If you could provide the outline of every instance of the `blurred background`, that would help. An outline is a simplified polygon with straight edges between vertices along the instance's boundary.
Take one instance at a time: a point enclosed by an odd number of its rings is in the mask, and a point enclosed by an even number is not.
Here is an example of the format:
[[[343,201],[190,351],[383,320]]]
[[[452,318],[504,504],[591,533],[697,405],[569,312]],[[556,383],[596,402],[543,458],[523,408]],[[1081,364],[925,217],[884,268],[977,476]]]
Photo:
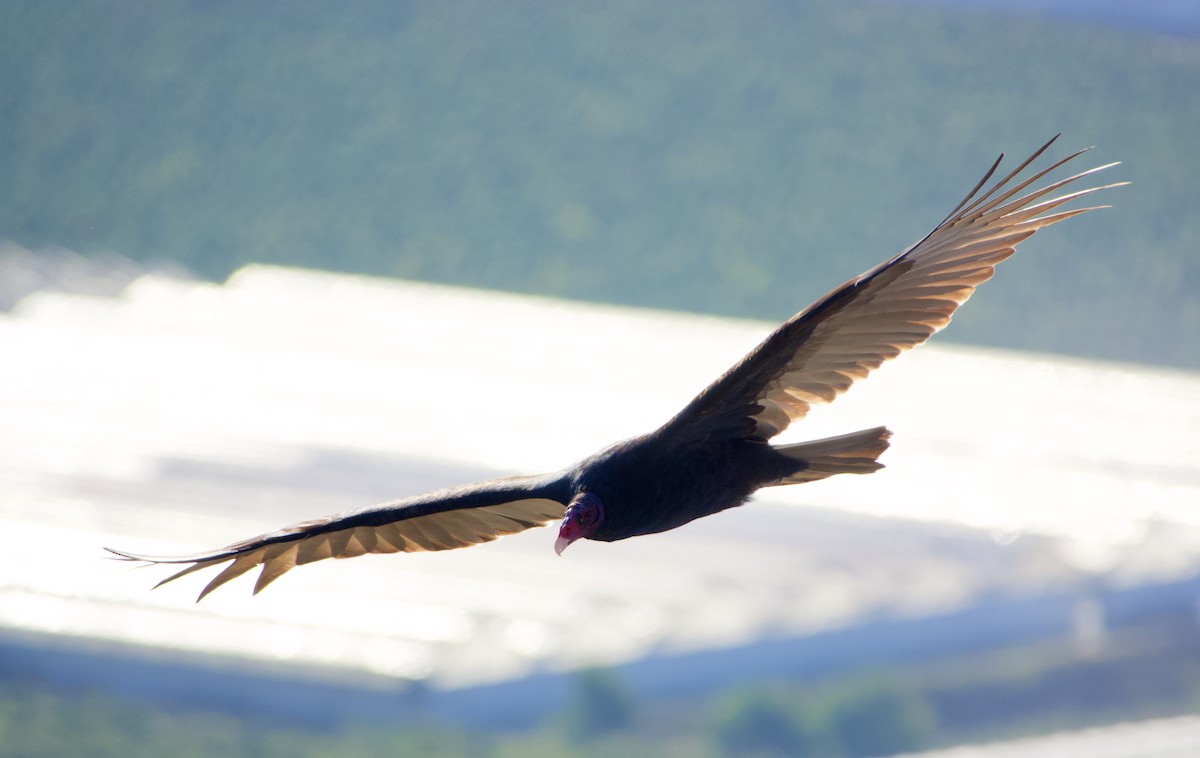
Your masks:
[[[0,18],[0,535],[0,755],[864,756],[921,753],[946,756],[1200,755],[1200,7],[1190,2],[693,2],[431,2],[5,2]],[[256,598],[242,579],[195,605],[203,574],[149,592],[167,573],[104,560],[103,545],[150,554],[195,552],[317,516],[476,478],[557,469],[617,439],[657,427],[782,320],[822,293],[918,240],[962,198],[1001,151],[1019,161],[1059,131],[1054,157],[1096,144],[1076,169],[1122,160],[1097,180],[1133,182],[1100,197],[1113,206],[1038,234],[964,308],[948,331],[789,432],[788,441],[886,424],[897,433],[883,472],[767,492],[752,504],[653,538],[577,545],[558,559],[551,530],[535,530],[470,550],[362,558],[297,570]]]

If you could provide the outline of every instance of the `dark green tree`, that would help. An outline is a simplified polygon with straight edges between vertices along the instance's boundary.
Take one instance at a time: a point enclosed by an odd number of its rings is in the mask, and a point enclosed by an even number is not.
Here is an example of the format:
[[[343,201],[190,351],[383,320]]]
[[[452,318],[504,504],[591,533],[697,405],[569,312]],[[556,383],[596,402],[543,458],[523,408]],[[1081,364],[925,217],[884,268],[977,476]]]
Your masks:
[[[756,690],[735,696],[721,704],[714,720],[715,740],[723,753],[732,756],[789,756],[823,754],[821,748],[823,741],[805,721],[797,696],[778,692]]]
[[[935,731],[935,719],[933,711],[921,693],[892,680],[873,680],[856,687],[831,702],[828,721],[834,737],[848,758],[859,758],[917,750],[928,745]]]
[[[566,712],[565,727],[568,739],[574,742],[586,742],[632,727],[635,715],[635,700],[613,672],[600,669],[589,669],[579,673],[576,678],[573,696]]]

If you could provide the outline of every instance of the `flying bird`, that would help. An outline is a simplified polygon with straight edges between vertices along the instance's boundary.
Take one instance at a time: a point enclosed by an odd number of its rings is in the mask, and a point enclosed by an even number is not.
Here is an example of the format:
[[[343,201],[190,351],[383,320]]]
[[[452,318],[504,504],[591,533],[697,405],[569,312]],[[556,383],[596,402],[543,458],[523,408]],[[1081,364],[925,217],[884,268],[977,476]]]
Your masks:
[[[770,440],[806,414],[812,404],[830,402],[889,358],[925,341],[949,322],[953,313],[1020,243],[1041,228],[1102,206],[1056,211],[1066,202],[1118,184],[1054,194],[1110,163],[1031,190],[1044,176],[1087,151],[1083,149],[1025,178],[1017,179],[1056,140],[1057,135],[1011,172],[988,187],[1004,158],[1003,154],[952,212],[916,245],[836,288],[787,321],[657,430],[612,445],[560,471],[542,475],[511,477],[434,491],[289,526],[217,549],[185,556],[159,557],[110,550],[124,560],[185,566],[157,586],[205,568],[228,564],[204,587],[197,601],[232,579],[260,566],[255,594],[293,567],[328,558],[348,558],[365,554],[447,550],[473,545],[562,519],[554,549],[559,554],[579,538],[609,542],[664,531],[741,504],[760,488],[809,482],[840,474],[867,474],[883,467],[877,460],[889,444],[890,432],[883,426],[834,437],[793,444],[771,445]]]

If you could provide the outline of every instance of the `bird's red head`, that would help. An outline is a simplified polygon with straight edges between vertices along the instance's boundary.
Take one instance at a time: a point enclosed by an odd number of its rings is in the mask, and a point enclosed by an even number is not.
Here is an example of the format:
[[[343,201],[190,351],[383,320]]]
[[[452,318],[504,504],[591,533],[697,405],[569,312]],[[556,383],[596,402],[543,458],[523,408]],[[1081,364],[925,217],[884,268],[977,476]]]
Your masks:
[[[598,496],[591,493],[583,493],[575,497],[568,506],[555,545],[555,552],[560,555],[571,543],[581,538],[588,538],[594,533],[604,520],[604,507]]]

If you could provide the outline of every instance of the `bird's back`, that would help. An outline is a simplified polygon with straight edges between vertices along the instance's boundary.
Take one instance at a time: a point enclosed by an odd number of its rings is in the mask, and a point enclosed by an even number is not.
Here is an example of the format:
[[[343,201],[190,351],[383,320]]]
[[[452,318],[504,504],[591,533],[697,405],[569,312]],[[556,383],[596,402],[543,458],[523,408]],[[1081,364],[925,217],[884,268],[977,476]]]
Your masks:
[[[607,541],[670,530],[694,520],[741,504],[757,489],[793,473],[804,464],[781,455],[768,444],[740,439],[724,439],[680,447],[671,443],[656,433],[621,442],[582,462],[577,474],[581,489],[597,494],[606,506],[605,522],[592,538]]]

